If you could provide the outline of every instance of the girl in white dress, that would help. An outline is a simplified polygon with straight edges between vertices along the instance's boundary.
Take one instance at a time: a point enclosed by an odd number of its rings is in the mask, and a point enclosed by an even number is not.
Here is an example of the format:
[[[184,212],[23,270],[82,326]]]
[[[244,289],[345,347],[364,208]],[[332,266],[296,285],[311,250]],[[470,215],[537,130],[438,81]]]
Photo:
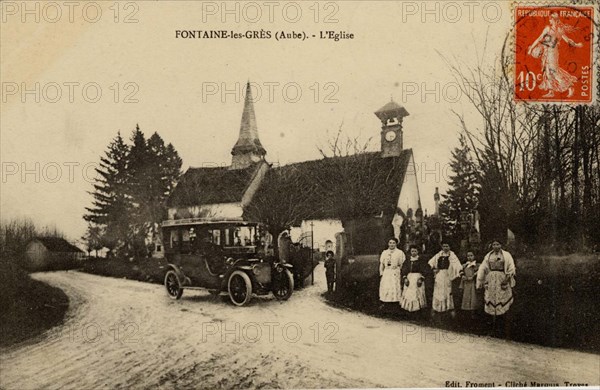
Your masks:
[[[380,276],[381,276],[379,292],[379,297],[382,302],[399,302],[401,294],[400,271],[402,265],[405,259],[405,255],[401,250],[397,248],[398,240],[394,237],[388,240],[388,248],[382,252],[380,259]]]
[[[412,246],[410,250],[411,255],[407,262],[406,260],[401,268],[402,281],[404,286],[401,297],[400,304],[403,309],[409,312],[415,312],[427,307],[427,303],[424,283],[427,264],[425,260],[420,258],[417,246]]]

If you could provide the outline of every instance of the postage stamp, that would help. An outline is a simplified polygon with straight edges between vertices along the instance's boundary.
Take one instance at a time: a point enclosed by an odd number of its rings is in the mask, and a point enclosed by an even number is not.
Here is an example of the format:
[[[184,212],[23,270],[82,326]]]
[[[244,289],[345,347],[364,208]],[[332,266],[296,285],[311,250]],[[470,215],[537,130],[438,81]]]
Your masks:
[[[595,60],[597,34],[596,15],[597,10],[592,5],[586,6],[518,5],[514,6],[515,18],[514,46],[515,50],[514,97],[516,101],[535,103],[566,103],[591,104],[595,97]]]

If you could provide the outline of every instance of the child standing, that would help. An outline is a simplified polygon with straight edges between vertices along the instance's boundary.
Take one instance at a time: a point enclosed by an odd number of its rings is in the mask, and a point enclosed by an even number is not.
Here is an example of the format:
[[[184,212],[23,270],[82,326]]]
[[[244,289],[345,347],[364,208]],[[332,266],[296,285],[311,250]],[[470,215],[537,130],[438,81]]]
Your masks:
[[[411,255],[408,261],[404,262],[401,268],[401,276],[404,287],[401,295],[400,304],[403,309],[409,312],[415,312],[427,307],[427,303],[424,283],[425,279],[425,274],[427,270],[427,263],[419,257],[418,247],[413,245],[410,250]]]
[[[471,311],[471,316],[473,317],[476,310],[480,308],[481,303],[476,293],[476,279],[479,266],[476,262],[474,252],[468,250],[467,255],[467,260],[462,269],[461,276],[461,280],[459,288],[463,290],[462,304],[461,307],[462,310]]]
[[[326,277],[327,283],[328,293],[332,293],[334,290],[335,274],[336,260],[334,259],[334,255],[333,251],[326,251],[326,258],[324,264],[326,271]]]

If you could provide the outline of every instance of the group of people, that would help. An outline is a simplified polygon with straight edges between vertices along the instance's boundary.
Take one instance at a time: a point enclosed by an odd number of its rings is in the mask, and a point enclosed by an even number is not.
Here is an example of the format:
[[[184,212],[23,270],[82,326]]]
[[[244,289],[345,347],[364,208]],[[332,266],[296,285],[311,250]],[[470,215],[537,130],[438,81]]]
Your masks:
[[[481,264],[477,263],[474,252],[467,252],[466,259],[463,265],[447,243],[443,243],[440,251],[427,261],[420,256],[418,247],[414,246],[410,248],[410,255],[407,260],[403,251],[398,248],[398,240],[392,237],[388,242],[388,247],[380,256],[379,272],[380,276],[379,297],[383,303],[398,303],[407,312],[416,312],[428,307],[425,285],[425,277],[432,271],[434,276],[433,291],[431,306],[434,313],[454,312],[455,307],[452,289],[452,281],[460,278],[460,288],[463,292],[461,309],[473,312],[480,309],[482,302],[486,313],[495,316],[501,316],[508,311],[513,301],[512,289],[515,285],[515,264],[510,252],[503,250],[500,241],[494,241],[490,252],[486,254]],[[477,291],[484,289],[483,303]]]

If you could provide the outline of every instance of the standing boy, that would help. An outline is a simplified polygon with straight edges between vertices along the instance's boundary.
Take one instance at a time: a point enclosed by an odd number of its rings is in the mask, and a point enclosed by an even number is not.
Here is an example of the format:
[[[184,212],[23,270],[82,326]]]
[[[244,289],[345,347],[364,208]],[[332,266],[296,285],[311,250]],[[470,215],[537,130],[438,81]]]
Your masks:
[[[336,262],[334,258],[334,254],[333,251],[327,251],[325,260],[324,264],[326,271],[326,277],[327,283],[328,293],[332,293],[334,290],[335,274],[335,270]]]

